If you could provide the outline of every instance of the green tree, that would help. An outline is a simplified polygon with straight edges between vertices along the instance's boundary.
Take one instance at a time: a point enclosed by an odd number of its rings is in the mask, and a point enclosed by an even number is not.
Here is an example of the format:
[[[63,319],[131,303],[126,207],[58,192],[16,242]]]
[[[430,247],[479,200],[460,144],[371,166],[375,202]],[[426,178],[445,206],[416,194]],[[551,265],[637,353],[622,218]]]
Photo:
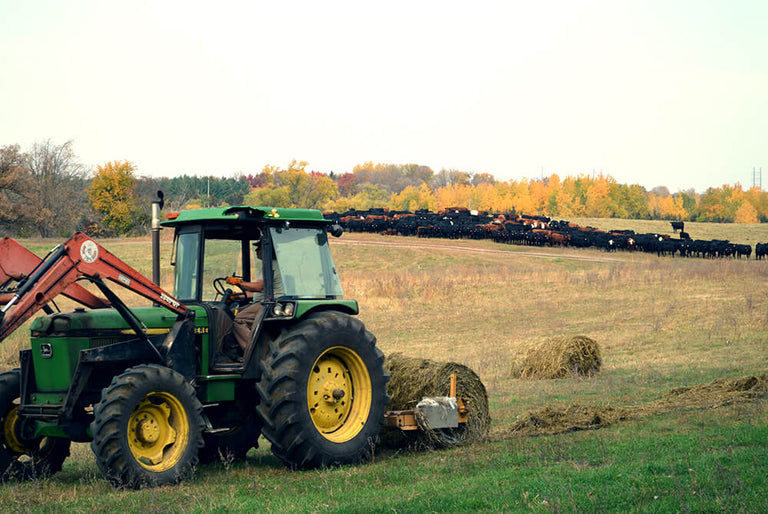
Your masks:
[[[685,212],[685,220],[694,221],[698,218],[699,212],[698,203],[699,195],[692,189],[678,192],[673,196],[679,196],[682,200],[682,205]]]
[[[88,198],[93,209],[101,215],[102,224],[117,235],[124,235],[136,228],[139,210],[136,204],[134,192],[136,181],[134,174],[134,165],[127,161],[113,161],[97,167],[88,192]]]

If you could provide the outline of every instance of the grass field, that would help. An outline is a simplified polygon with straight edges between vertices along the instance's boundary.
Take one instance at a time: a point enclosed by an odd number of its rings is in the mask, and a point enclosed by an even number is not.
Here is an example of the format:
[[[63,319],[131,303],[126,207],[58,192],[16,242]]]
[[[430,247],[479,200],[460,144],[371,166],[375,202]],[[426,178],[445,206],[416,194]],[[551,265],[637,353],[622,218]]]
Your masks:
[[[661,409],[651,408],[677,388],[768,373],[767,335],[768,331],[768,262],[666,258],[651,255],[497,245],[487,241],[449,241],[351,234],[331,243],[346,295],[360,301],[361,316],[385,353],[402,352],[409,356],[455,361],[475,369],[487,387],[493,421],[490,441],[430,452],[378,451],[373,462],[359,466],[293,473],[271,456],[266,440],[242,465],[223,463],[199,468],[192,479],[178,486],[140,491],[116,491],[101,477],[87,445],[77,444],[61,473],[40,482],[0,484],[0,510],[41,511],[147,510],[160,511],[286,511],[405,512],[487,510],[492,511],[761,511],[768,502],[768,402],[739,394],[725,401],[706,398]],[[598,342],[603,353],[603,369],[593,377],[538,381],[512,379],[510,361],[525,343],[542,337],[585,334]],[[613,423],[595,423],[599,430],[565,430],[548,436],[538,430],[512,431],[511,427],[545,407],[561,413],[578,406],[597,410],[624,409],[641,414]],[[692,237],[726,239],[738,242],[768,241],[768,226],[685,224]],[[148,240],[107,240],[103,245],[149,275]],[[27,334],[16,334],[0,347],[0,367],[11,368]],[[670,233],[612,220],[577,220],[580,224]],[[52,243],[31,240],[33,250],[44,252]]]

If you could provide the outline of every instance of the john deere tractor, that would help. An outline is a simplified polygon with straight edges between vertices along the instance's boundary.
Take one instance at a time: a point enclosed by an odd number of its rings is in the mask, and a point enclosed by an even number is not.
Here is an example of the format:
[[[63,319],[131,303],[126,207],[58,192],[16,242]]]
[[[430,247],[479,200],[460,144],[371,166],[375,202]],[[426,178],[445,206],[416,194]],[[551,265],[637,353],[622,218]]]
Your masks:
[[[0,240],[0,341],[42,309],[44,314],[31,321],[31,346],[20,352],[20,368],[0,374],[0,477],[5,480],[45,476],[60,471],[73,441],[90,443],[99,467],[113,486],[132,488],[175,483],[189,476],[196,464],[222,458],[243,459],[262,434],[271,444],[272,452],[291,468],[310,468],[358,462],[369,457],[382,424],[399,422],[386,419],[388,377],[375,338],[358,318],[358,302],[345,298],[329,249],[328,235],[339,236],[341,228],[324,219],[319,211],[241,206],[192,210],[169,215],[162,225],[173,230],[174,295],[170,294],[83,234],[76,234],[41,259],[9,238]],[[262,307],[244,348],[233,340],[232,322],[252,298],[226,277],[263,282]],[[113,289],[116,284],[150,300],[152,305],[129,308]],[[61,313],[55,301],[61,294],[83,306]]]

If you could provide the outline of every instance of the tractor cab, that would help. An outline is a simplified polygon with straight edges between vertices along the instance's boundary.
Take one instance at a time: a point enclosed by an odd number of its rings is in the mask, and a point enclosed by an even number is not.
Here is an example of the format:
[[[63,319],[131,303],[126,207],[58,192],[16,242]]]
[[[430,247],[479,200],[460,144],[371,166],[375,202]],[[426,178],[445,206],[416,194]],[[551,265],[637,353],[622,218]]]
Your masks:
[[[202,305],[208,312],[210,338],[212,342],[211,368],[221,368],[222,354],[226,353],[230,361],[248,363],[248,351],[236,358],[232,353],[232,341],[225,340],[231,320],[239,310],[252,302],[260,302],[263,306],[249,349],[254,348],[256,342],[275,333],[281,326],[314,310],[320,310],[331,305],[351,314],[357,314],[357,303],[353,300],[343,300],[343,290],[328,246],[328,234],[340,235],[340,229],[324,219],[318,210],[280,209],[252,207],[230,207],[192,210],[170,215],[163,225],[175,229],[172,262],[174,269],[174,296],[186,305]],[[240,287],[226,283],[227,277],[237,277],[248,283],[263,280],[263,290],[257,293],[248,293]]]

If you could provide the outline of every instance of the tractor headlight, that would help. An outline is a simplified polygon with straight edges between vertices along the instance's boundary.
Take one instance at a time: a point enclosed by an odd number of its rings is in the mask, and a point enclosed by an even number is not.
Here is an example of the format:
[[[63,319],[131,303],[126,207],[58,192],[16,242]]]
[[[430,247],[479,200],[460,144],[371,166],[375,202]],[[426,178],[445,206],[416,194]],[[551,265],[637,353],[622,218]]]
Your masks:
[[[281,302],[277,302],[273,308],[273,315],[276,317],[292,317],[294,312],[294,304],[287,302],[285,303]]]

